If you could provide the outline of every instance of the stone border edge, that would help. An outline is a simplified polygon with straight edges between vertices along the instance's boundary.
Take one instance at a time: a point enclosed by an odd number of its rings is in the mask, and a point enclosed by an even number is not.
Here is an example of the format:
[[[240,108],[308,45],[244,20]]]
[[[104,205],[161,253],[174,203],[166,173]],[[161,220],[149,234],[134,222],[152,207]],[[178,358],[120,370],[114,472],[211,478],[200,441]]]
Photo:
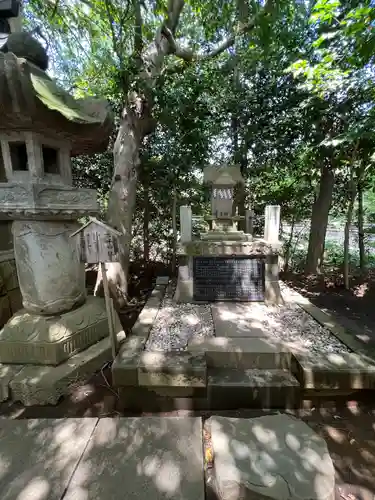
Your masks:
[[[285,302],[294,302],[300,307],[321,325],[327,329],[339,340],[355,353],[370,357],[371,359],[375,360],[375,349],[370,348],[364,348],[362,344],[355,339],[349,330],[338,324],[335,318],[329,313],[324,311],[310,302],[311,301],[295,290],[288,286],[290,291],[289,298],[285,296],[283,289],[282,290],[282,295]],[[285,284],[284,282],[280,282],[281,284]]]

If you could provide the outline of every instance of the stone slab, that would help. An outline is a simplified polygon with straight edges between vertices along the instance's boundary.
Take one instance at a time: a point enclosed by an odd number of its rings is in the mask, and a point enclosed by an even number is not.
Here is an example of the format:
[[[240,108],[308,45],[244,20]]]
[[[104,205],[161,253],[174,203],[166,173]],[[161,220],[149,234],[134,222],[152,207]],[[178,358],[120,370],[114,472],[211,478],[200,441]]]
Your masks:
[[[241,303],[219,302],[211,306],[212,315],[214,324],[214,328],[216,337],[245,338],[260,337],[258,338],[266,337],[262,328],[262,325],[253,317],[249,314],[251,310],[251,305]]]
[[[213,417],[207,420],[205,425],[211,433],[211,437],[214,457],[214,486],[218,500],[250,500],[270,498],[277,500],[335,500],[335,470],[325,441],[320,437],[304,422],[284,414],[277,414],[248,419]]]
[[[226,369],[211,369],[209,373],[207,390],[210,409],[216,410],[227,409],[250,408],[261,408],[265,409],[276,408],[281,409],[290,408],[294,408],[299,404],[300,398],[300,384],[290,372],[283,370],[260,370],[254,369],[248,370]]]
[[[138,337],[142,338],[147,341],[148,336],[157,315],[166,291],[166,285],[156,285],[147,301],[139,315],[132,329],[132,334]]]
[[[113,362],[111,370],[112,372],[112,382],[115,387],[126,386],[134,386],[138,385],[138,365],[140,356],[145,346],[145,339],[141,337],[130,336],[130,337],[126,339],[120,347],[118,354]]]
[[[156,279],[156,285],[162,285],[167,286],[169,283],[169,277],[167,276],[158,276]]]
[[[184,500],[204,500],[203,456],[202,447],[202,428],[200,419],[183,417],[162,418],[154,417],[139,418],[101,419],[98,424],[79,465],[65,494],[64,500],[121,500],[138,500],[142,499],[163,500],[169,499]]]
[[[15,376],[23,367],[23,365],[4,365],[0,364],[0,402],[7,400],[10,396],[9,386],[10,382]]]
[[[84,351],[73,356],[68,360],[58,366],[39,366],[27,365],[22,368],[10,382],[10,387],[12,400],[19,401],[26,406],[41,405],[53,405],[57,404],[61,396],[69,392],[70,387],[78,381],[84,379],[89,375],[98,370],[107,362],[111,360],[111,344],[109,338],[105,338]],[[125,338],[125,334],[122,330],[117,337],[120,344]]]
[[[138,381],[140,386],[180,387],[184,387],[188,388],[195,387],[206,387],[206,362],[204,354],[187,352],[179,353],[166,353],[160,352],[144,351],[140,357],[138,369]]]
[[[308,389],[334,389],[339,390],[354,389],[358,390],[375,388],[375,362],[371,359],[361,354],[349,353],[307,353],[293,352],[294,360],[294,366],[293,370],[300,381],[303,388]]]
[[[0,428],[0,447],[1,451],[0,472],[0,499],[5,500],[61,500],[97,422],[96,418],[73,418],[56,420],[48,419],[2,420]],[[89,475],[95,471],[88,471]]]
[[[291,362],[291,354],[286,346],[271,339],[251,338],[235,338],[214,337],[207,339],[193,339],[188,345],[188,351],[195,352],[204,352],[206,357],[207,366],[219,368],[234,368],[249,369],[253,368],[262,369],[289,369]]]
[[[0,359],[2,363],[57,365],[78,352],[83,350],[109,335],[107,314],[104,299],[97,297],[89,296],[86,302],[81,307],[57,316],[47,316],[30,314],[24,308],[12,317],[0,332]],[[115,328],[117,333],[121,331],[122,327],[117,314],[115,314]]]

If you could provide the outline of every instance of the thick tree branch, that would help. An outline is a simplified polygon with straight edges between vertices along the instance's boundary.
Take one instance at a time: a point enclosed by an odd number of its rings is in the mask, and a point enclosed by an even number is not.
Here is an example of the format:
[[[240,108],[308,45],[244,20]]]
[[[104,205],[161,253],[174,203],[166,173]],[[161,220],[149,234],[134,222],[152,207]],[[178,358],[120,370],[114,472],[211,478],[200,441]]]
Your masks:
[[[168,17],[166,21],[166,25],[169,30],[174,34],[177,28],[182,10],[184,6],[185,2],[185,0],[169,0],[168,3]]]
[[[163,32],[169,41],[171,52],[180,58],[188,62],[192,62],[194,59],[200,61],[210,59],[217,56],[232,46],[233,46],[237,38],[243,34],[248,33],[254,29],[261,15],[267,15],[272,7],[272,1],[268,0],[260,11],[255,14],[251,20],[245,23],[241,18],[237,30],[237,31],[224,40],[215,48],[210,53],[197,53],[188,48],[181,48],[174,38],[172,32],[165,27],[164,28]],[[241,17],[247,12],[246,5],[241,5]]]
[[[135,22],[134,43],[134,47],[135,53],[138,58],[141,54],[143,49],[142,28],[143,21],[142,18],[140,0],[133,0],[134,9],[135,17]]]

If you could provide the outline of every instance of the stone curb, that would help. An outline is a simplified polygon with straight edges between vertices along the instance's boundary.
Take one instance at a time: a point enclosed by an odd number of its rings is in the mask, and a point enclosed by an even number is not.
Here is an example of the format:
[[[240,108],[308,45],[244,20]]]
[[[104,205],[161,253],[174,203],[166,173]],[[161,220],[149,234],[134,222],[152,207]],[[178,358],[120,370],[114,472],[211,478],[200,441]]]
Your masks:
[[[112,365],[112,382],[115,387],[124,386],[138,386],[138,366],[152,327],[160,308],[161,304],[166,292],[169,280],[167,277],[158,277],[156,281],[156,285],[138,317],[131,331],[131,334],[122,345]]]
[[[356,340],[349,331],[337,323],[335,318],[330,314],[322,310],[313,304],[305,297],[293,289],[292,288],[288,298],[282,293],[285,302],[292,302],[298,305],[314,319],[320,324],[327,329],[337,338],[354,352],[368,357],[375,361],[375,349],[368,347],[369,348],[364,348],[363,344]]]

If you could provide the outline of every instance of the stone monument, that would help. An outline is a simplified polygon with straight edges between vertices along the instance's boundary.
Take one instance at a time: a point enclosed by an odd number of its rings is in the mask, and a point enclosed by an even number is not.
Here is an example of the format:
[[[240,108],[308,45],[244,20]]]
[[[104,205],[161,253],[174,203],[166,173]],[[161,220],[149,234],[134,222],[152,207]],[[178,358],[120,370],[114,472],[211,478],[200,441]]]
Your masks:
[[[278,233],[280,213],[280,207],[266,206],[265,238],[254,238],[252,234],[237,230],[237,222],[243,218],[233,213],[234,188],[243,181],[239,166],[207,166],[204,171],[204,181],[211,184],[211,215],[204,218],[210,223],[210,230],[200,235],[199,239],[191,239],[191,207],[181,207],[181,240],[178,250],[180,261],[175,299],[178,302],[202,302],[222,300],[237,301],[265,301],[269,303],[278,303],[282,302],[278,279],[278,254],[281,247]]]
[[[0,57],[0,218],[4,230],[12,226],[14,252],[23,307],[5,325],[0,332],[0,362],[13,364],[58,365],[107,336],[108,326],[104,299],[86,296],[84,264],[80,262],[76,248],[70,237],[79,227],[77,219],[98,212],[97,194],[94,190],[74,188],[72,184],[71,156],[98,152],[106,149],[113,126],[112,118],[107,102],[94,99],[76,100],[57,85],[45,72],[48,62],[48,57],[43,47],[27,33],[7,33],[0,37],[3,41]],[[15,6],[16,2],[0,2],[0,19],[3,7]],[[18,11],[5,8],[2,16],[16,15]],[[9,25],[3,22],[3,29]]]

